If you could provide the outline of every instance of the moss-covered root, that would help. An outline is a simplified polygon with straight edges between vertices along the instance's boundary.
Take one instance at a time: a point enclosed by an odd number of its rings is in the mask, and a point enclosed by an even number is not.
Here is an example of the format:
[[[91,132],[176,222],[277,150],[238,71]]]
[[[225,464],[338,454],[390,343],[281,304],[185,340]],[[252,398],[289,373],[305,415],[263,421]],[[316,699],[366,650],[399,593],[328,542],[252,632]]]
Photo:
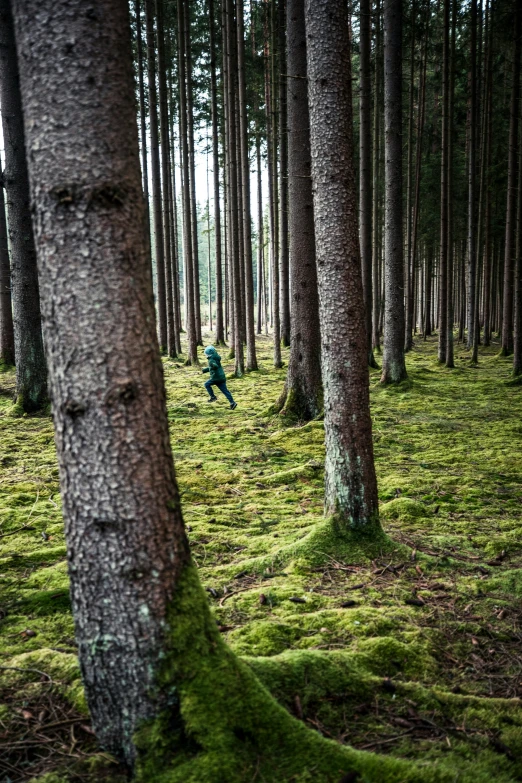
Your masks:
[[[325,739],[294,718],[274,700],[247,665],[235,657],[222,641],[210,612],[195,569],[190,566],[185,574],[171,609],[172,639],[161,674],[160,688],[172,690],[173,700],[180,704],[181,724],[166,714],[141,728],[136,737],[138,756],[137,780],[146,783],[243,783],[257,779],[269,782],[310,781],[336,783],[349,772],[357,772],[366,783],[443,783],[455,779],[451,772],[428,765],[415,765],[409,762],[357,751]]]

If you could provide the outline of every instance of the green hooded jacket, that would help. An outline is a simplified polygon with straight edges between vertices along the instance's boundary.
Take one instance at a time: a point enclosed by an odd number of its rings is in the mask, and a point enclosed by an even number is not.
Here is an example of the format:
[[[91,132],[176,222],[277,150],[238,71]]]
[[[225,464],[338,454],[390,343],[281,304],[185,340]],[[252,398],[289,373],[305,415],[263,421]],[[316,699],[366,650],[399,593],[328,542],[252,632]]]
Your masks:
[[[213,346],[208,346],[204,352],[207,358],[209,367],[203,369],[203,373],[210,372],[210,380],[217,383],[224,382],[226,379],[225,373],[221,365],[221,358]]]

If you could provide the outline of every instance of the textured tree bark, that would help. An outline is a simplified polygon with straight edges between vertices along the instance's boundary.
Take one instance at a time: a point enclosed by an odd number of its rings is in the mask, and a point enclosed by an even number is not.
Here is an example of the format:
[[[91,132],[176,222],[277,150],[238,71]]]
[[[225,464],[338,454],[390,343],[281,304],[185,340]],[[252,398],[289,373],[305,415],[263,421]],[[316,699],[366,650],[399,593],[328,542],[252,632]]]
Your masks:
[[[372,99],[371,88],[371,43],[370,20],[370,0],[361,0],[360,9],[360,72],[359,107],[360,117],[359,148],[360,152],[359,159],[360,170],[359,183],[359,225],[363,288],[366,318],[366,332],[368,340],[368,351],[369,365],[373,367],[377,366],[373,356],[372,343],[372,152],[371,103]]]
[[[138,85],[140,124],[141,158],[143,190],[145,199],[147,216],[147,226],[150,241],[149,193],[148,170],[147,137],[146,124],[146,113],[144,79],[143,45],[142,34],[141,5],[140,0],[135,0],[136,35]]]
[[[325,465],[325,512],[336,516],[339,532],[375,533],[379,530],[377,488],[373,457],[369,395],[367,338],[361,273],[353,154],[350,76],[350,52],[345,0],[305,0],[312,173],[322,357],[322,374],[324,394],[326,456]]]
[[[81,669],[95,730],[102,745],[132,765],[135,755],[132,736],[140,722],[167,708],[176,714],[176,698],[166,689],[155,689],[156,676],[165,653],[165,637],[176,631],[169,625],[168,608],[189,557],[173,467],[154,314],[144,198],[141,187],[127,3],[116,0],[96,0],[87,10],[82,0],[14,0],[16,33],[23,56],[19,60],[26,127],[35,231],[42,290],[43,314],[62,494],[72,600]]]
[[[385,67],[384,71],[385,99],[385,185],[386,191],[385,214],[385,307],[383,369],[381,381],[385,383],[399,383],[407,377],[404,354],[405,315],[404,310],[404,272],[402,227],[403,223],[402,206],[402,68],[401,64],[402,50],[402,0],[388,0],[384,5],[384,51]]]
[[[251,221],[250,188],[250,172],[247,106],[245,71],[244,9],[242,0],[237,0],[237,41],[238,63],[238,87],[240,142],[239,148],[241,166],[240,171],[242,203],[243,251],[245,303],[245,331],[247,352],[246,363],[247,371],[258,370],[255,341],[254,296]]]
[[[514,298],[514,338],[513,361],[513,375],[517,378],[522,377],[522,165],[519,165],[518,180],[518,213],[515,254],[516,258],[515,265]]]
[[[208,12],[209,16],[210,49],[211,87],[211,113],[212,135],[213,175],[214,218],[215,240],[215,263],[216,285],[216,320],[215,339],[217,345],[224,345],[225,339],[223,317],[223,294],[222,271],[220,191],[219,143],[217,93],[216,59],[215,22],[214,0],[209,0]]]
[[[0,361],[9,366],[14,365],[15,359],[14,333],[12,311],[11,284],[10,261],[8,248],[4,193],[4,186],[0,182]]]
[[[467,284],[466,288],[467,300],[467,325],[468,329],[467,342],[468,349],[472,347],[474,328],[475,291],[476,285],[476,269],[477,265],[476,250],[476,134],[475,126],[477,117],[476,74],[477,24],[477,0],[471,0],[471,25],[470,82],[469,124],[468,163],[468,213],[467,236]]]
[[[259,131],[257,129],[256,136],[256,156],[257,178],[257,325],[256,330],[258,335],[262,333],[263,308],[263,298],[266,294],[264,287],[264,232],[263,209],[262,175],[261,162],[261,144]]]
[[[287,78],[284,71],[286,62],[286,6],[287,0],[277,0],[278,26],[279,92],[278,106],[279,110],[279,154],[280,158],[279,171],[279,239],[280,314],[281,342],[283,346],[289,346],[291,331],[290,295],[289,254],[288,191],[288,144],[287,127],[288,123],[287,114]]]
[[[286,65],[288,117],[289,252],[291,276],[291,331],[292,337],[288,371],[284,391],[278,405],[284,412],[305,421],[313,419],[320,413],[322,406],[322,391],[320,357],[321,346],[318,301],[313,202],[311,172],[310,129],[307,93],[306,35],[305,30],[304,0],[287,0],[287,61]]]
[[[184,24],[185,48],[186,96],[186,122],[188,145],[188,180],[190,211],[190,235],[192,250],[191,255],[194,304],[194,316],[196,331],[197,344],[202,346],[201,302],[200,291],[199,268],[198,220],[197,209],[195,175],[194,111],[193,100],[193,76],[191,42],[191,0],[184,0],[184,12],[183,16]]]
[[[151,142],[150,156],[151,162],[152,196],[152,203],[156,276],[156,303],[158,319],[158,328],[160,348],[162,352],[167,353],[167,320],[166,297],[165,252],[164,244],[160,157],[158,117],[158,105],[156,75],[156,53],[154,27],[155,8],[153,0],[145,0],[147,49],[150,136]]]
[[[454,246],[453,213],[454,204],[453,193],[453,159],[454,137],[453,119],[454,115],[455,69],[456,30],[457,12],[456,0],[452,0],[451,31],[449,58],[448,130],[447,143],[448,147],[447,158],[447,196],[448,200],[447,225],[447,264],[448,268],[447,291],[447,309],[446,364],[447,368],[454,368],[454,339],[453,335],[454,321],[454,260],[455,250]]]
[[[169,117],[167,83],[167,70],[165,54],[165,36],[163,8],[163,0],[155,0],[155,5],[157,25],[158,81],[160,132],[161,147],[160,151],[161,167],[161,175],[163,187],[162,214],[162,221],[164,237],[165,284],[167,331],[167,353],[170,358],[177,358],[176,347],[173,290],[172,261],[171,226],[172,205],[170,199],[170,168],[169,164],[170,148]]]
[[[179,103],[180,127],[180,144],[182,183],[181,189],[183,221],[183,250],[185,293],[185,319],[188,347],[188,362],[194,365],[198,365],[197,348],[197,334],[195,313],[194,276],[193,267],[191,229],[191,213],[189,179],[189,154],[187,130],[187,94],[184,17],[184,0],[177,0],[178,30]]]
[[[234,324],[234,340],[233,347],[235,363],[235,374],[239,377],[244,374],[244,362],[243,343],[241,337],[241,270],[239,252],[239,223],[240,217],[238,207],[238,171],[236,105],[234,86],[235,51],[235,29],[233,0],[225,0],[226,16],[225,34],[227,39],[227,51],[228,65],[226,73],[227,82],[226,86],[227,94],[227,134],[229,197],[230,201],[229,216],[229,230],[230,264],[232,291],[232,316]]]
[[[510,355],[513,350],[513,302],[515,247],[515,239],[517,212],[518,127],[519,121],[520,86],[522,10],[522,3],[515,1],[513,5],[514,16],[513,39],[513,55],[508,156],[508,170],[506,220],[504,260],[503,312],[502,329],[502,344],[501,351],[503,355]]]
[[[413,204],[413,164],[414,106],[415,70],[415,58],[416,40],[415,36],[416,16],[416,7],[415,0],[411,2],[411,31],[410,74],[408,120],[407,168],[406,207],[406,243],[405,278],[405,351],[409,351],[413,348],[414,312],[414,262],[412,254]]]
[[[449,88],[450,84],[449,71],[450,27],[450,0],[443,0],[443,27],[442,82],[442,117],[441,140],[441,177],[440,181],[441,193],[440,224],[440,310],[441,316],[438,344],[438,360],[441,364],[446,362],[447,337],[448,293],[448,231],[449,209],[448,189],[449,163],[448,151],[449,137]]]
[[[380,261],[379,246],[380,232],[379,209],[380,161],[381,108],[381,25],[380,0],[375,1],[375,57],[373,139],[373,186],[372,255],[372,275],[373,281],[372,300],[372,348],[380,351],[380,332],[379,328],[381,304],[380,287]]]
[[[5,155],[5,168],[3,176],[8,212],[8,226],[11,255],[11,294],[16,363],[16,385],[17,403],[24,412],[40,410],[47,403],[47,371],[42,338],[38,275],[30,209],[29,187],[24,139],[24,128],[13,23],[9,0],[0,0],[0,97]]]

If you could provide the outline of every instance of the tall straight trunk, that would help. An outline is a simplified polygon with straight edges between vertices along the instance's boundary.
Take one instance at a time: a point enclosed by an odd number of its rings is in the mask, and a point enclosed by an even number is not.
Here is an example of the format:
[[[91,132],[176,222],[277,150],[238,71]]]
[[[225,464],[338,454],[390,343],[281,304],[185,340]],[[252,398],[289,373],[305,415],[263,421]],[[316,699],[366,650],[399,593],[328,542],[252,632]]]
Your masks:
[[[263,295],[266,299],[266,291],[264,285],[264,232],[262,178],[261,161],[261,144],[259,131],[256,132],[256,156],[257,178],[257,330],[257,334],[262,334],[263,306]]]
[[[155,6],[155,0],[145,0],[148,78],[150,142],[151,146],[150,152],[152,187],[152,203],[156,276],[156,302],[158,321],[158,330],[160,349],[164,354],[167,350],[167,320],[165,259],[161,181],[161,174],[159,138],[158,103],[156,77],[156,46],[154,28]]]
[[[416,2],[412,0],[411,9],[411,27],[412,31],[411,38],[409,103],[408,132],[407,173],[406,204],[406,244],[405,279],[405,351],[410,351],[413,347],[413,340],[414,290],[412,244],[413,212],[413,181],[414,111],[415,75],[415,53],[416,41],[415,37],[416,9]]]
[[[9,366],[15,364],[15,352],[12,307],[10,261],[8,247],[6,216],[5,210],[4,187],[0,182],[0,362]]]
[[[336,516],[338,533],[379,534],[377,487],[374,465],[369,404],[368,356],[360,257],[353,157],[351,92],[349,88],[350,54],[345,0],[306,0],[306,27],[314,213],[322,352],[322,372],[324,395],[326,456],[325,465],[325,512]]]
[[[381,25],[380,0],[375,1],[375,57],[373,139],[373,175],[372,192],[373,196],[372,217],[372,277],[373,281],[372,294],[372,349],[380,350],[380,312],[381,308],[380,283],[380,265],[379,246],[380,234],[379,205],[380,165],[381,105]]]
[[[518,127],[519,121],[521,49],[522,3],[514,1],[513,6],[514,13],[513,42],[513,54],[508,151],[508,170],[504,264],[502,339],[501,349],[502,355],[510,355],[513,350],[513,296],[515,243],[517,212]]]
[[[242,200],[243,254],[244,274],[245,306],[245,331],[247,352],[246,363],[246,371],[253,371],[258,369],[256,353],[255,338],[253,265],[252,252],[251,217],[250,182],[250,169],[245,67],[244,13],[243,0],[237,0],[237,31],[239,122],[240,130],[240,153],[241,169],[240,173]]]
[[[202,345],[201,304],[199,270],[198,216],[197,211],[195,172],[194,112],[192,60],[191,43],[191,0],[184,0],[184,25],[185,47],[186,79],[186,107],[188,150],[188,183],[190,203],[190,234],[192,250],[191,260],[193,268],[192,273],[193,281],[194,313],[197,341],[198,345]]]
[[[447,368],[454,368],[454,341],[453,337],[454,317],[454,265],[453,208],[454,204],[453,197],[453,158],[454,136],[453,120],[454,112],[455,70],[457,4],[456,0],[452,0],[451,35],[449,57],[449,80],[447,144],[447,276],[447,292],[446,315],[447,326],[446,345],[446,355],[445,359]]]
[[[225,0],[226,14],[226,21],[225,34],[227,41],[227,52],[228,64],[226,74],[227,108],[227,135],[229,197],[230,201],[229,212],[229,226],[230,264],[232,296],[232,315],[234,327],[234,342],[233,346],[235,362],[235,374],[239,377],[244,374],[244,362],[241,321],[241,273],[239,235],[238,182],[238,150],[235,89],[235,76],[237,65],[235,54],[235,46],[236,38],[233,0]]]
[[[522,375],[522,165],[519,165],[518,178],[518,214],[515,249],[515,255],[516,259],[515,263],[514,298],[514,338],[513,361],[513,375],[519,379]]]
[[[491,342],[491,316],[492,294],[493,268],[491,225],[492,201],[491,187],[492,143],[492,56],[491,51],[493,19],[491,15],[490,24],[490,39],[486,78],[487,84],[487,100],[486,104],[487,124],[486,180],[486,189],[484,252],[484,345],[489,346]]]
[[[472,347],[473,337],[475,325],[474,320],[477,260],[476,225],[476,134],[477,108],[476,61],[477,37],[477,0],[471,0],[470,71],[469,81],[470,89],[469,116],[468,163],[468,203],[467,236],[467,317],[468,334],[467,341],[468,348]]]
[[[310,126],[307,92],[307,74],[305,18],[305,0],[287,0],[287,61],[284,67],[287,78],[288,131],[289,245],[291,280],[291,349],[285,388],[279,404],[285,412],[302,420],[311,420],[319,414],[322,406],[322,392],[320,359],[321,347],[315,247],[314,218],[311,173]]]
[[[169,202],[171,206],[171,245],[172,293],[174,316],[175,334],[175,350],[177,354],[181,353],[181,308],[179,290],[179,256],[178,241],[176,191],[175,162],[172,140],[172,135],[175,123],[171,122],[171,148],[169,151]]]
[[[135,0],[136,34],[137,60],[140,125],[141,160],[143,191],[146,205],[147,225],[148,234],[150,239],[149,192],[148,155],[147,150],[146,113],[144,79],[144,67],[141,10],[141,0]]]
[[[94,13],[86,14],[82,0],[15,0],[17,38],[25,55],[20,62],[37,245],[50,382],[65,522],[72,605],[83,681],[95,731],[101,744],[132,766],[136,754],[132,738],[140,723],[172,707],[171,689],[157,690],[157,679],[172,631],[172,603],[189,560],[171,454],[162,372],[156,335],[136,125],[127,3],[110,0],[94,0]],[[104,356],[103,372],[99,371],[99,357]]]
[[[217,345],[224,345],[225,339],[223,317],[223,298],[221,228],[220,185],[218,109],[217,100],[216,51],[215,19],[214,0],[209,0],[208,10],[209,18],[210,46],[211,92],[212,153],[213,157],[213,182],[215,250],[216,300],[216,317],[215,340]]]
[[[5,168],[3,176],[8,212],[8,226],[11,256],[11,294],[16,366],[16,386],[17,404],[25,413],[40,410],[47,403],[47,372],[42,339],[39,286],[33,230],[31,220],[30,201],[19,76],[12,14],[9,0],[0,0],[0,98],[5,156]]]
[[[177,358],[176,349],[173,292],[171,230],[171,221],[172,207],[169,196],[170,166],[169,168],[170,142],[167,82],[167,70],[165,58],[165,34],[163,18],[163,0],[155,0],[157,31],[158,77],[160,135],[161,146],[160,151],[162,189],[162,213],[165,277],[166,314],[167,322],[167,353],[170,358]]]
[[[289,255],[289,245],[288,192],[289,187],[288,178],[288,138],[287,127],[288,123],[287,88],[287,78],[285,73],[286,53],[286,8],[287,0],[277,0],[278,18],[279,98],[278,102],[279,110],[279,150],[280,156],[279,179],[279,252],[280,302],[281,343],[285,346],[290,346],[291,323]]]
[[[197,348],[197,334],[195,313],[194,276],[194,270],[192,250],[190,189],[189,184],[189,155],[187,117],[187,85],[185,39],[185,23],[184,19],[185,7],[185,0],[177,0],[178,34],[179,103],[180,145],[182,182],[181,187],[183,222],[183,247],[185,298],[185,318],[188,346],[188,363],[198,365]]]
[[[432,335],[432,283],[433,261],[433,255],[431,243],[426,250],[426,272],[425,295],[425,314],[424,337],[425,338]]]
[[[417,262],[418,232],[420,205],[420,190],[422,170],[422,153],[425,118],[426,96],[426,78],[428,55],[429,27],[431,12],[430,4],[428,2],[426,12],[426,22],[423,51],[421,61],[419,80],[419,97],[415,170],[415,183],[414,187],[411,248],[412,285],[415,279],[415,273]],[[421,294],[422,294],[422,270],[419,274]],[[425,335],[425,317],[422,333]],[[413,300],[411,301],[411,310],[413,316]],[[422,311],[422,300],[418,299],[420,306]],[[410,332],[413,332],[414,321]]]
[[[265,0],[265,96],[267,135],[267,158],[269,201],[270,245],[270,273],[271,319],[273,328],[274,356],[274,367],[282,367],[280,336],[279,290],[278,257],[279,235],[278,226],[277,169],[277,152],[274,103],[273,80],[272,76],[273,70],[275,29],[273,5],[269,0]]]
[[[449,71],[450,37],[450,14],[451,0],[443,0],[443,33],[442,118],[441,145],[441,180],[440,237],[440,277],[439,281],[440,311],[440,325],[438,345],[438,360],[441,364],[446,362],[447,337],[448,293],[448,225],[449,199],[448,187],[449,165],[448,147],[449,143],[449,99],[450,77]]]
[[[372,346],[372,184],[372,173],[371,84],[371,61],[370,0],[361,0],[360,9],[360,70],[359,109],[360,113],[359,154],[360,173],[359,178],[359,230],[363,288],[366,318],[366,332],[368,340],[368,358],[370,366],[376,367]]]
[[[405,315],[404,310],[404,273],[402,228],[403,224],[402,207],[402,69],[401,65],[402,51],[402,0],[389,0],[384,4],[385,116],[385,184],[386,192],[385,215],[385,309],[383,371],[381,379],[382,383],[399,383],[407,377],[404,354]]]

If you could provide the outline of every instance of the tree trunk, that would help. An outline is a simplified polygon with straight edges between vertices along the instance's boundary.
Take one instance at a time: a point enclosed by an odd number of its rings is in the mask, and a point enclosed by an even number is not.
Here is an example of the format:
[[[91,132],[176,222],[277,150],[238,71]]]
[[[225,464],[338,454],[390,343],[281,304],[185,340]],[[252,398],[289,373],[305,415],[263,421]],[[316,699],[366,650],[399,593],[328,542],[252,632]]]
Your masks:
[[[163,224],[159,139],[157,90],[156,79],[156,57],[154,27],[154,17],[155,13],[154,0],[145,0],[147,48],[150,134],[151,144],[150,156],[151,162],[153,224],[154,228],[154,240],[156,275],[156,300],[160,349],[164,354],[167,350],[167,323],[165,259]]]
[[[261,143],[259,130],[256,131],[256,155],[257,177],[257,272],[257,334],[262,334],[263,302],[263,295],[266,299],[266,291],[264,285],[264,230],[263,211],[262,188],[261,151]]]
[[[412,0],[411,7],[411,38],[410,71],[408,133],[407,174],[406,211],[406,248],[405,271],[405,351],[410,351],[413,347],[414,287],[414,262],[412,254],[413,204],[413,171],[414,106],[415,68],[415,50],[416,44],[415,35],[416,13],[416,2]]]
[[[214,0],[209,0],[208,12],[209,16],[210,40],[211,94],[212,151],[213,155],[213,184],[214,206],[215,254],[216,298],[216,322],[215,339],[217,345],[224,345],[225,339],[223,317],[223,297],[221,231],[220,184],[219,149],[218,116],[217,95],[216,56]]]
[[[522,165],[519,165],[518,178],[518,216],[515,249],[515,269],[514,302],[514,338],[513,361],[513,375],[517,378],[522,377]]]
[[[315,418],[320,412],[322,405],[322,390],[320,356],[321,346],[315,251],[315,242],[310,150],[310,126],[307,93],[307,79],[305,17],[304,0],[287,0],[287,61],[286,65],[287,83],[288,125],[289,246],[292,307],[291,312],[291,348],[285,388],[278,405],[284,413],[305,421]]]
[[[288,121],[286,64],[286,6],[287,0],[277,0],[278,18],[278,47],[279,69],[279,153],[280,157],[279,176],[279,256],[281,344],[289,347],[291,330],[290,295],[289,256],[288,184],[288,135],[287,131]]]
[[[440,237],[440,326],[438,344],[438,360],[441,364],[446,362],[447,337],[448,293],[448,234],[449,204],[448,193],[449,159],[448,155],[449,133],[449,88],[450,84],[449,63],[450,39],[450,6],[451,0],[443,0],[443,20],[442,109],[441,150],[441,180]]]
[[[150,239],[149,191],[147,142],[144,76],[143,49],[141,14],[141,0],[135,0],[136,34],[137,58],[138,84],[140,123],[141,151],[141,159],[143,190],[146,204],[147,222],[147,227]]]
[[[8,247],[4,192],[3,184],[0,182],[0,362],[9,367],[15,364],[15,354],[12,309],[10,263]]]
[[[476,256],[476,180],[476,130],[475,126],[477,118],[476,74],[477,22],[477,0],[471,0],[471,37],[470,76],[469,80],[470,88],[469,116],[468,163],[468,210],[467,243],[467,317],[468,334],[467,341],[468,348],[472,348],[474,329],[475,292],[476,286],[476,271],[477,267]]]
[[[401,65],[402,49],[402,0],[388,0],[384,5],[385,108],[385,183],[386,193],[385,216],[385,309],[383,371],[381,379],[382,383],[399,383],[407,377],[404,354],[405,317],[404,312],[404,286],[402,192],[402,69]]]
[[[324,394],[326,457],[325,464],[325,512],[336,516],[339,532],[375,534],[379,531],[377,489],[374,465],[369,405],[368,356],[358,234],[355,182],[353,160],[351,91],[349,87],[350,53],[345,0],[306,0],[306,24],[312,170],[322,352],[322,373]]]
[[[237,0],[237,29],[239,121],[240,135],[240,173],[242,205],[243,253],[245,305],[245,331],[247,351],[246,367],[247,371],[258,370],[255,342],[254,297],[251,222],[250,189],[250,172],[247,107],[245,73],[244,11],[243,0]]]
[[[161,175],[163,187],[162,214],[165,273],[165,286],[167,329],[167,353],[170,358],[177,358],[176,349],[173,290],[172,261],[171,224],[172,205],[169,196],[170,166],[169,168],[170,142],[168,102],[167,81],[167,69],[165,59],[165,34],[163,18],[163,0],[155,0],[155,6],[157,26],[159,108],[161,151],[160,149],[161,169]]]
[[[5,156],[5,168],[3,176],[8,212],[8,227],[11,255],[11,293],[16,365],[16,391],[18,407],[26,413],[40,410],[47,403],[47,372],[42,339],[39,288],[35,246],[31,222],[30,201],[20,88],[13,23],[9,0],[0,0],[0,98]]]
[[[360,11],[360,85],[359,96],[360,122],[359,145],[360,152],[359,203],[359,225],[362,277],[366,319],[366,332],[368,340],[368,355],[369,365],[373,367],[377,366],[373,356],[372,343],[372,151],[371,139],[372,135],[371,122],[371,43],[370,20],[370,0],[361,0]]]
[[[454,254],[455,256],[453,229],[454,222],[453,215],[454,204],[453,191],[453,159],[454,137],[453,119],[454,115],[455,68],[457,6],[457,0],[452,0],[451,35],[449,57],[449,82],[447,143],[447,197],[448,203],[447,210],[447,305],[446,366],[454,369],[454,340],[453,336],[454,320]]]
[[[199,365],[197,354],[197,335],[195,311],[194,281],[191,230],[191,212],[189,178],[189,155],[187,123],[187,81],[186,68],[184,6],[186,0],[177,0],[179,93],[180,135],[180,146],[182,183],[181,187],[183,222],[183,247],[185,298],[185,318],[188,346],[188,363]]]
[[[373,194],[372,245],[372,275],[373,279],[372,302],[372,348],[380,351],[380,332],[379,328],[380,322],[381,299],[380,292],[380,261],[379,246],[380,232],[379,209],[380,162],[381,108],[381,21],[380,0],[376,0],[375,7],[375,74],[374,83],[373,156],[373,185],[372,190]]]
[[[513,352],[513,297],[515,242],[515,238],[517,214],[517,192],[518,134],[520,91],[522,4],[516,0],[513,2],[514,18],[513,57],[510,113],[507,196],[504,259],[503,314],[502,327],[502,342],[501,353],[506,356]]]

